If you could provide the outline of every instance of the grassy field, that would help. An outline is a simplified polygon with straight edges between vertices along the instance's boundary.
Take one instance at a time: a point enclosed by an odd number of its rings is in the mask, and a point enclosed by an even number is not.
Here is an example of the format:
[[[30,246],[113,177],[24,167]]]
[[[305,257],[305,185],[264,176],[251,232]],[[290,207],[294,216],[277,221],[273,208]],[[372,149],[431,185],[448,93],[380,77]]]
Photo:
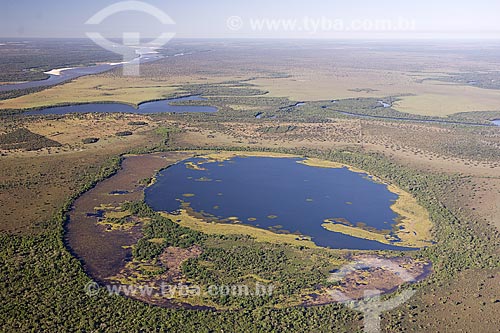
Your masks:
[[[428,211],[418,204],[417,200],[408,193],[393,185],[388,185],[388,190],[398,195],[398,198],[390,208],[399,216],[395,234],[402,240],[401,244],[412,247],[422,247],[432,245],[432,223],[430,219]]]
[[[304,246],[310,248],[318,248],[315,244],[306,237],[301,237],[297,235],[289,234],[279,234],[263,229],[246,225],[233,224],[213,223],[206,222],[187,213],[186,210],[181,210],[180,214],[171,214],[162,212],[161,215],[177,222],[179,225],[187,227],[197,231],[212,235],[248,235],[254,238],[259,242],[266,242],[278,244],[290,244],[296,246]]]
[[[0,109],[22,109],[37,108],[62,104],[101,102],[118,102],[135,105],[145,101],[163,98],[167,98],[174,95],[178,90],[167,81],[157,80],[134,77],[115,77],[107,75],[95,75],[76,79],[71,82],[53,87],[37,93],[27,95],[4,101],[0,101]]]
[[[500,110],[498,103],[500,96],[500,90],[493,90],[455,84],[445,84],[441,82],[432,81],[428,80],[421,83],[414,89],[407,91],[415,96],[404,96],[393,105],[396,110],[415,114],[430,116],[447,116],[459,112],[482,111],[496,111]]]
[[[387,96],[402,96],[393,104],[396,110],[413,114],[429,116],[447,116],[458,112],[477,111],[493,111],[500,110],[498,103],[500,96],[500,91],[428,80],[422,81],[421,77],[414,77],[408,72],[367,71],[347,69],[339,69],[339,73],[332,75],[314,71],[296,74],[292,72],[293,78],[283,78],[275,79],[263,78],[251,81],[260,88],[270,92],[269,96],[282,97],[287,97],[293,100],[300,101],[326,100],[365,97],[383,98]],[[367,91],[358,91],[358,89],[367,89]]]
[[[365,239],[372,240],[382,243],[387,244],[392,244],[383,234],[372,232],[356,227],[352,227],[337,223],[329,223],[322,223],[322,227],[330,231],[352,236]],[[397,245],[405,245],[400,243]]]

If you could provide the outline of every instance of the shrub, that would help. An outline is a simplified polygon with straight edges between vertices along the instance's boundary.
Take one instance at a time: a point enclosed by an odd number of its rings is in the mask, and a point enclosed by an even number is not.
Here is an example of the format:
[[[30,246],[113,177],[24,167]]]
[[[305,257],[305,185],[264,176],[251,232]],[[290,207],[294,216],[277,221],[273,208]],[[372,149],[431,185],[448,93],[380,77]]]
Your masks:
[[[97,143],[99,140],[99,138],[92,137],[90,138],[86,138],[82,140],[83,144],[90,144]]]

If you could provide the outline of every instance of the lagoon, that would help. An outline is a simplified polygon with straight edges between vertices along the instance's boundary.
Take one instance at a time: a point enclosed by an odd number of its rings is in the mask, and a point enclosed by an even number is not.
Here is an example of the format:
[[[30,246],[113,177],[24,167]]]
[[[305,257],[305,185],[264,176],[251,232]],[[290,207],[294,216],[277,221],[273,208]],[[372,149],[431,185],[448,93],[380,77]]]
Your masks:
[[[294,233],[297,237],[308,236],[318,246],[340,249],[375,250],[409,250],[409,248],[397,246],[397,237],[391,245],[326,230],[322,225],[329,219],[356,226],[360,224],[380,231],[385,230],[391,233],[398,217],[391,208],[398,195],[390,191],[386,185],[376,181],[364,173],[351,171],[347,168],[326,168],[304,165],[301,158],[249,157],[238,156],[221,161],[199,158],[188,159],[159,172],[155,183],[145,190],[145,202],[155,210],[172,213],[188,205],[191,212],[204,215],[207,219],[225,223],[244,224],[281,233]]]
[[[168,112],[177,112],[181,113],[188,112],[205,112],[212,113],[217,111],[217,107],[197,105],[174,105],[171,103],[176,103],[190,101],[204,101],[207,99],[197,95],[163,100],[142,103],[136,108],[130,105],[121,103],[92,103],[53,107],[44,108],[39,110],[29,111],[22,114],[25,115],[39,115],[58,114],[81,113],[125,113],[146,114],[150,114]]]

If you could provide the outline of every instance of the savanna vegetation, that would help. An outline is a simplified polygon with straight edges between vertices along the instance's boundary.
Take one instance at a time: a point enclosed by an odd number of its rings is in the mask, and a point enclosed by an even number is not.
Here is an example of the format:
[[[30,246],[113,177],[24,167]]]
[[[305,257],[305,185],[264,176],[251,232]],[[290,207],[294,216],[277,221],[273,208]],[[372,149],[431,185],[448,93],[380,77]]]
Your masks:
[[[36,150],[47,147],[60,147],[61,145],[59,142],[49,139],[46,137],[32,132],[25,128],[19,128],[19,129],[0,135],[0,148],[5,150],[20,149],[24,149],[29,151]]]

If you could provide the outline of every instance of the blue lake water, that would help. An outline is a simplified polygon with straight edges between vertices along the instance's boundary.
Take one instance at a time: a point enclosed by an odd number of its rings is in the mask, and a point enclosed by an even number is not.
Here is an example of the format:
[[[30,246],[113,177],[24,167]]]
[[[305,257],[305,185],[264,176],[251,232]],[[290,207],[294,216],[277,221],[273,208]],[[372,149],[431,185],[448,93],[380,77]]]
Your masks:
[[[178,98],[142,103],[136,108],[128,104],[116,103],[94,103],[74,105],[54,107],[45,108],[40,110],[26,112],[22,115],[40,115],[57,114],[80,113],[125,113],[146,114],[150,114],[168,112],[177,112],[181,113],[186,112],[206,112],[210,113],[218,111],[216,107],[209,106],[189,105],[171,105],[171,103],[191,101],[202,101],[207,100],[200,96],[189,96]]]
[[[156,183],[146,189],[145,200],[154,210],[172,212],[181,208],[181,201],[188,202],[194,211],[207,213],[221,219],[236,217],[243,223],[265,229],[273,228],[308,236],[319,246],[346,249],[373,250],[409,250],[407,248],[384,244],[375,241],[362,239],[329,231],[321,226],[327,218],[345,219],[355,225],[360,222],[380,230],[391,230],[397,216],[390,207],[398,196],[389,191],[386,185],[371,180],[366,174],[353,172],[345,168],[338,169],[313,167],[298,163],[299,158],[236,157],[223,162],[212,162],[199,158],[190,159],[167,168],[158,174]],[[201,163],[202,170],[195,170],[186,166],[186,162]],[[187,197],[183,194],[195,194]]]
[[[496,126],[500,126],[500,119],[496,119],[498,120],[492,120],[492,123],[496,125]]]

